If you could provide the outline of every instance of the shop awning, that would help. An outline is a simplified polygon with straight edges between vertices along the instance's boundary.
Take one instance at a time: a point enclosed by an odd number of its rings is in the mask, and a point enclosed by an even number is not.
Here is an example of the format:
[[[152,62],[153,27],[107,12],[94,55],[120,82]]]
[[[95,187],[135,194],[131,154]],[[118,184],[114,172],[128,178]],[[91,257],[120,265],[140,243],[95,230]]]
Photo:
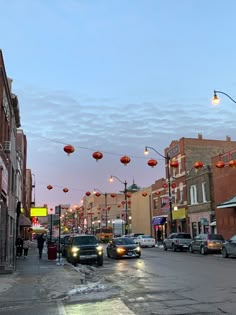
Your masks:
[[[236,196],[234,196],[234,197],[224,202],[217,205],[217,209],[226,208],[232,208],[236,207]]]
[[[155,225],[153,226],[158,225],[163,225],[166,221],[166,217],[162,216],[155,216],[157,217],[153,217],[152,220],[152,225]]]
[[[23,214],[20,214],[19,219],[19,226],[26,227],[30,227],[32,223],[31,222],[29,218],[24,216]]]

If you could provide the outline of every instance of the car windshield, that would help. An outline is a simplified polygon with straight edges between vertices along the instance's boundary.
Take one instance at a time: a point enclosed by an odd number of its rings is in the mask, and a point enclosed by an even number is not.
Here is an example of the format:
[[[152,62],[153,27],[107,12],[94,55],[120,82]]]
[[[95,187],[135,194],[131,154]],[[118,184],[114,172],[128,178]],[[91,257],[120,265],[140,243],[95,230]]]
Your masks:
[[[209,234],[208,239],[211,240],[219,240],[223,241],[225,239],[221,236],[223,235],[215,234]]]
[[[175,237],[177,238],[182,239],[191,239],[191,235],[189,234],[179,234]]]
[[[122,245],[135,244],[133,240],[129,238],[120,238],[115,240],[116,245]]]
[[[143,238],[147,239],[151,238],[151,236],[145,235],[141,236],[141,238]]]
[[[73,241],[73,245],[96,245],[97,243],[97,239],[95,237],[91,236],[83,236],[81,237],[75,237]]]

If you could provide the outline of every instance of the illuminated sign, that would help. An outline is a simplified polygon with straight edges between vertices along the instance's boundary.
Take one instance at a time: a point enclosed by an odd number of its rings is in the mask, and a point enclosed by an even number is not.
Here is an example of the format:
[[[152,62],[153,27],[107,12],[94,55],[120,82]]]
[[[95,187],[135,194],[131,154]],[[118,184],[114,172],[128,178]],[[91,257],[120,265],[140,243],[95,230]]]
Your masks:
[[[34,208],[30,208],[30,216],[33,217],[43,217],[47,216],[47,208],[45,207],[32,207]]]

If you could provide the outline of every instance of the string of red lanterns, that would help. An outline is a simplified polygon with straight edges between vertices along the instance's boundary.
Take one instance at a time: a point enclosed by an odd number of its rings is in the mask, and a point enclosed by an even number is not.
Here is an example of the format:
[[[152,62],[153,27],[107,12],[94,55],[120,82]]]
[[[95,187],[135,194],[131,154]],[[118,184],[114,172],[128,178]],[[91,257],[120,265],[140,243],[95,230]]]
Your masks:
[[[219,169],[226,167],[224,166],[230,166],[228,167],[235,168],[236,166],[236,160],[230,160],[227,165],[224,161],[220,160],[218,160],[215,164],[216,168],[220,168]],[[199,161],[198,161],[194,163],[194,168],[198,170],[199,169],[200,169],[204,166],[203,162]]]

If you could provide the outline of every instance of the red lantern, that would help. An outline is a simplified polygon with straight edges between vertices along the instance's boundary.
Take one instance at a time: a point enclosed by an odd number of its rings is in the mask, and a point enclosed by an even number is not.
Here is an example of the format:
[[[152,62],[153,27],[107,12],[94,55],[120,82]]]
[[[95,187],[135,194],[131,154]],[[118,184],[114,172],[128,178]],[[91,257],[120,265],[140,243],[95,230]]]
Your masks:
[[[153,159],[149,159],[151,160],[148,160],[147,164],[152,167],[156,166],[158,164],[157,160]]]
[[[178,168],[179,164],[177,160],[176,159],[172,159],[170,162],[170,166],[174,168]]]
[[[126,197],[129,198],[131,197],[131,194],[130,193],[126,193]]]
[[[101,196],[102,195],[98,192],[96,192],[95,195],[97,197]]]
[[[127,156],[124,156],[120,158],[120,162],[124,164],[124,165],[128,165],[126,164],[130,163],[131,159]]]
[[[53,189],[53,186],[52,185],[48,185],[47,188],[49,190]]]
[[[95,152],[94,152],[92,156],[93,156],[94,160],[95,158],[96,160],[97,161],[103,158],[103,154],[101,152],[97,151]]]
[[[101,210],[101,207],[97,207],[97,210]]]
[[[236,166],[236,160],[230,160],[228,164],[230,167],[235,168]]]
[[[65,193],[67,193],[69,191],[68,188],[64,188],[63,191]]]
[[[111,193],[111,197],[114,198],[116,197],[116,194],[115,193]]]
[[[74,147],[71,145],[67,145],[64,147],[64,151],[69,155],[75,151]]]
[[[160,195],[162,193],[160,191],[156,191],[155,194],[156,195]]]
[[[88,207],[87,210],[90,210],[90,207]]]
[[[194,163],[194,168],[197,169],[197,170],[202,168],[203,166],[203,162],[199,161],[198,161]]]
[[[124,205],[125,203],[125,201],[122,201],[121,204]]]
[[[87,191],[86,194],[86,196],[90,196],[91,194],[91,192]]]
[[[165,189],[168,187],[167,183],[165,183],[161,186]]]
[[[130,199],[127,203],[130,205],[131,203]]]
[[[171,186],[173,189],[177,187],[178,186],[174,183],[172,183]]]
[[[119,208],[122,206],[119,204],[116,206]]]
[[[100,215],[100,212],[97,212],[98,215]]]
[[[110,211],[111,207],[110,206],[106,209],[109,211]]]
[[[223,161],[220,160],[216,162],[215,165],[217,168],[224,168],[225,164]]]
[[[147,196],[147,192],[143,192],[142,195],[142,196],[146,197]]]

